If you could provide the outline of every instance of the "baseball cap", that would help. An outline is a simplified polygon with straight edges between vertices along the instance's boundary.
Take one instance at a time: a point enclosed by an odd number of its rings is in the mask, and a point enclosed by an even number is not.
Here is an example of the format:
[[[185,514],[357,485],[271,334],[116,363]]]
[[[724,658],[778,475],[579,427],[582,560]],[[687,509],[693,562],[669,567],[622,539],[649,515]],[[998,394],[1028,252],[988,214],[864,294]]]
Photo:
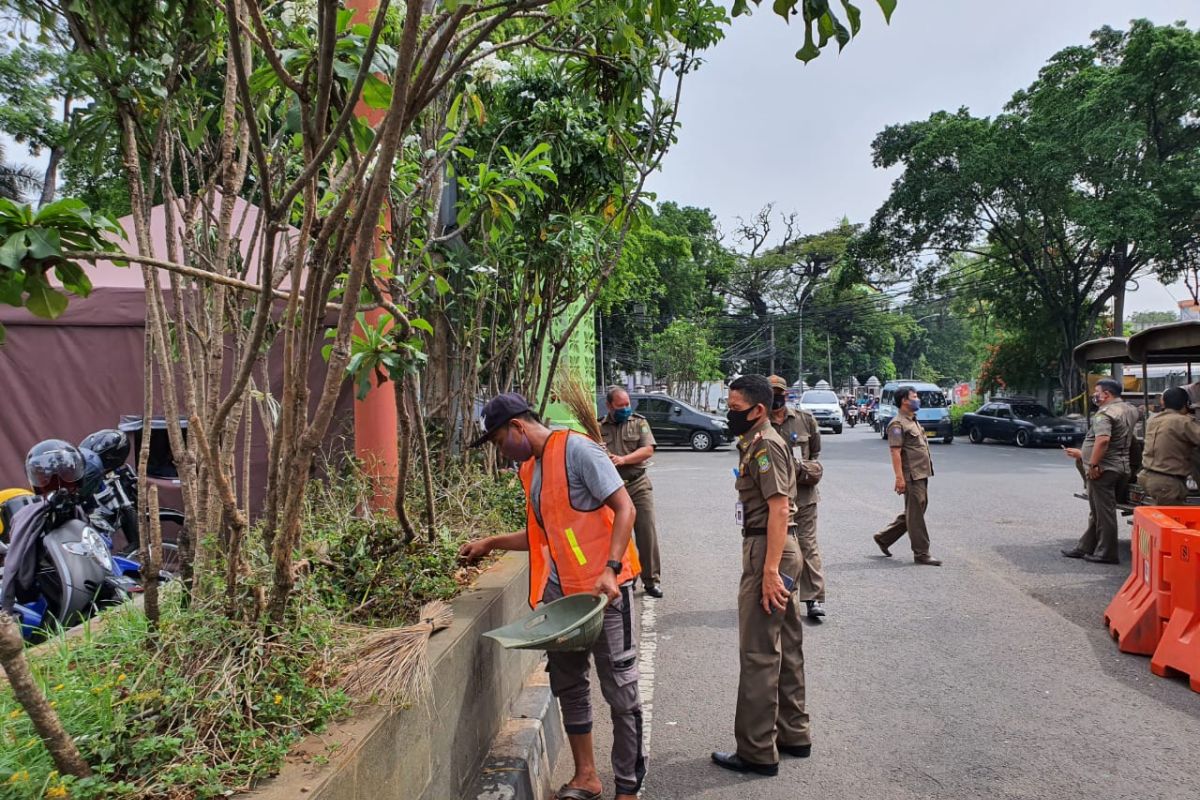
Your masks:
[[[470,444],[470,448],[478,447],[485,443],[493,433],[512,419],[532,410],[523,395],[513,392],[499,394],[485,404],[482,414],[485,432]]]
[[[786,381],[783,377],[777,375],[773,375],[768,378],[768,381],[773,390],[778,390],[787,391],[789,387]]]

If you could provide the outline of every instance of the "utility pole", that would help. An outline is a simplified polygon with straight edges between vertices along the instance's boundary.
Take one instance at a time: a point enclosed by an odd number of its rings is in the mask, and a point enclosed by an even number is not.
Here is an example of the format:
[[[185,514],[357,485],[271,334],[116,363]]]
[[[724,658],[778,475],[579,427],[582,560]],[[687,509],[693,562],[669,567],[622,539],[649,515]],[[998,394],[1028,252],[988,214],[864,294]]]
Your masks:
[[[827,355],[828,377],[830,387],[834,389],[831,361],[831,352],[830,337],[827,332]]]
[[[799,307],[799,326],[798,349],[798,386],[803,392],[804,383],[804,306],[811,295],[807,295],[802,298]]]
[[[775,325],[773,321],[770,324],[769,336],[770,348],[770,374],[774,375],[776,372],[775,368],[776,364],[775,359],[776,355],[775,340]]]

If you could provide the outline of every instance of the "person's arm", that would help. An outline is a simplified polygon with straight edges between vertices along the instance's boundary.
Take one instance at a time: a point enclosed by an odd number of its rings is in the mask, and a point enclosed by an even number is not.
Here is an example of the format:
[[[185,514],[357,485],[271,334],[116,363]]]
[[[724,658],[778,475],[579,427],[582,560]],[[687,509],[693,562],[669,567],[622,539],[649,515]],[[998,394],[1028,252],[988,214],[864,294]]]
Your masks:
[[[767,547],[764,562],[762,582],[762,606],[767,613],[771,613],[773,609],[786,609],[790,593],[783,582],[779,569],[787,536],[788,520],[790,509],[790,499],[787,495],[777,494],[767,499],[768,507],[768,516],[766,540]]]
[[[906,489],[906,484],[903,471],[902,451],[904,435],[902,427],[898,424],[889,424],[887,431],[888,440],[895,479],[894,489],[897,494],[903,494]]]
[[[815,419],[810,416],[806,423],[809,429],[809,458],[812,460],[818,460],[822,447],[822,443],[819,427],[815,422]]]
[[[1099,465],[1105,455],[1111,440],[1111,436],[1105,435],[1095,437],[1095,443],[1091,454],[1090,461],[1087,465],[1087,474],[1089,478],[1098,478],[1101,474],[1101,469]]]
[[[622,562],[631,540],[636,516],[636,510],[626,488],[623,485],[605,499],[604,504],[614,512],[613,529],[608,560]],[[618,575],[606,567],[601,573],[595,585],[594,594],[605,594],[612,600],[619,596]]]
[[[528,535],[526,531],[518,531],[512,533],[488,537],[464,543],[460,549],[459,554],[460,560],[470,563],[488,555],[494,550],[517,551],[529,551]]]
[[[623,456],[611,456],[611,460],[615,466],[633,466],[641,464],[650,459],[654,453],[654,447],[648,445],[639,448],[632,452]]]

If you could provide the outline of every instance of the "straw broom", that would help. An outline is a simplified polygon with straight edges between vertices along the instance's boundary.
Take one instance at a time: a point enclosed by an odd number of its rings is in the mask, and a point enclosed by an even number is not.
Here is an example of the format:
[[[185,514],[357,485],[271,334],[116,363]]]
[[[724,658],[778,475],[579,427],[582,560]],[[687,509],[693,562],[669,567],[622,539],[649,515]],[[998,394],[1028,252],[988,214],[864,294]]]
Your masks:
[[[578,373],[570,369],[563,369],[559,374],[555,384],[555,391],[559,398],[571,411],[575,417],[584,427],[589,438],[603,446],[603,437],[596,414],[596,396],[585,386]]]
[[[415,701],[429,690],[428,641],[433,634],[448,627],[453,619],[453,609],[444,601],[433,601],[423,606],[420,612],[420,622],[406,627],[382,629],[355,626],[352,630],[356,635],[355,640],[340,652],[340,661],[348,665],[338,684],[351,696],[362,700],[375,699],[382,703],[401,704]]]

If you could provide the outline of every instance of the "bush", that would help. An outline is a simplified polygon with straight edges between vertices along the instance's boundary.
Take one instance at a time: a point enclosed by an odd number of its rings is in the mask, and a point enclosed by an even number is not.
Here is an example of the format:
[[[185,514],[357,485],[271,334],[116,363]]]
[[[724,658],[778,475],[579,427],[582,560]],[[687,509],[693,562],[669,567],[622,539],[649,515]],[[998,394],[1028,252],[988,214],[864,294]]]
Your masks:
[[[954,432],[957,435],[963,434],[962,425],[962,419],[965,414],[973,412],[979,409],[983,403],[977,396],[973,396],[967,403],[952,405],[950,408],[950,416]]]

